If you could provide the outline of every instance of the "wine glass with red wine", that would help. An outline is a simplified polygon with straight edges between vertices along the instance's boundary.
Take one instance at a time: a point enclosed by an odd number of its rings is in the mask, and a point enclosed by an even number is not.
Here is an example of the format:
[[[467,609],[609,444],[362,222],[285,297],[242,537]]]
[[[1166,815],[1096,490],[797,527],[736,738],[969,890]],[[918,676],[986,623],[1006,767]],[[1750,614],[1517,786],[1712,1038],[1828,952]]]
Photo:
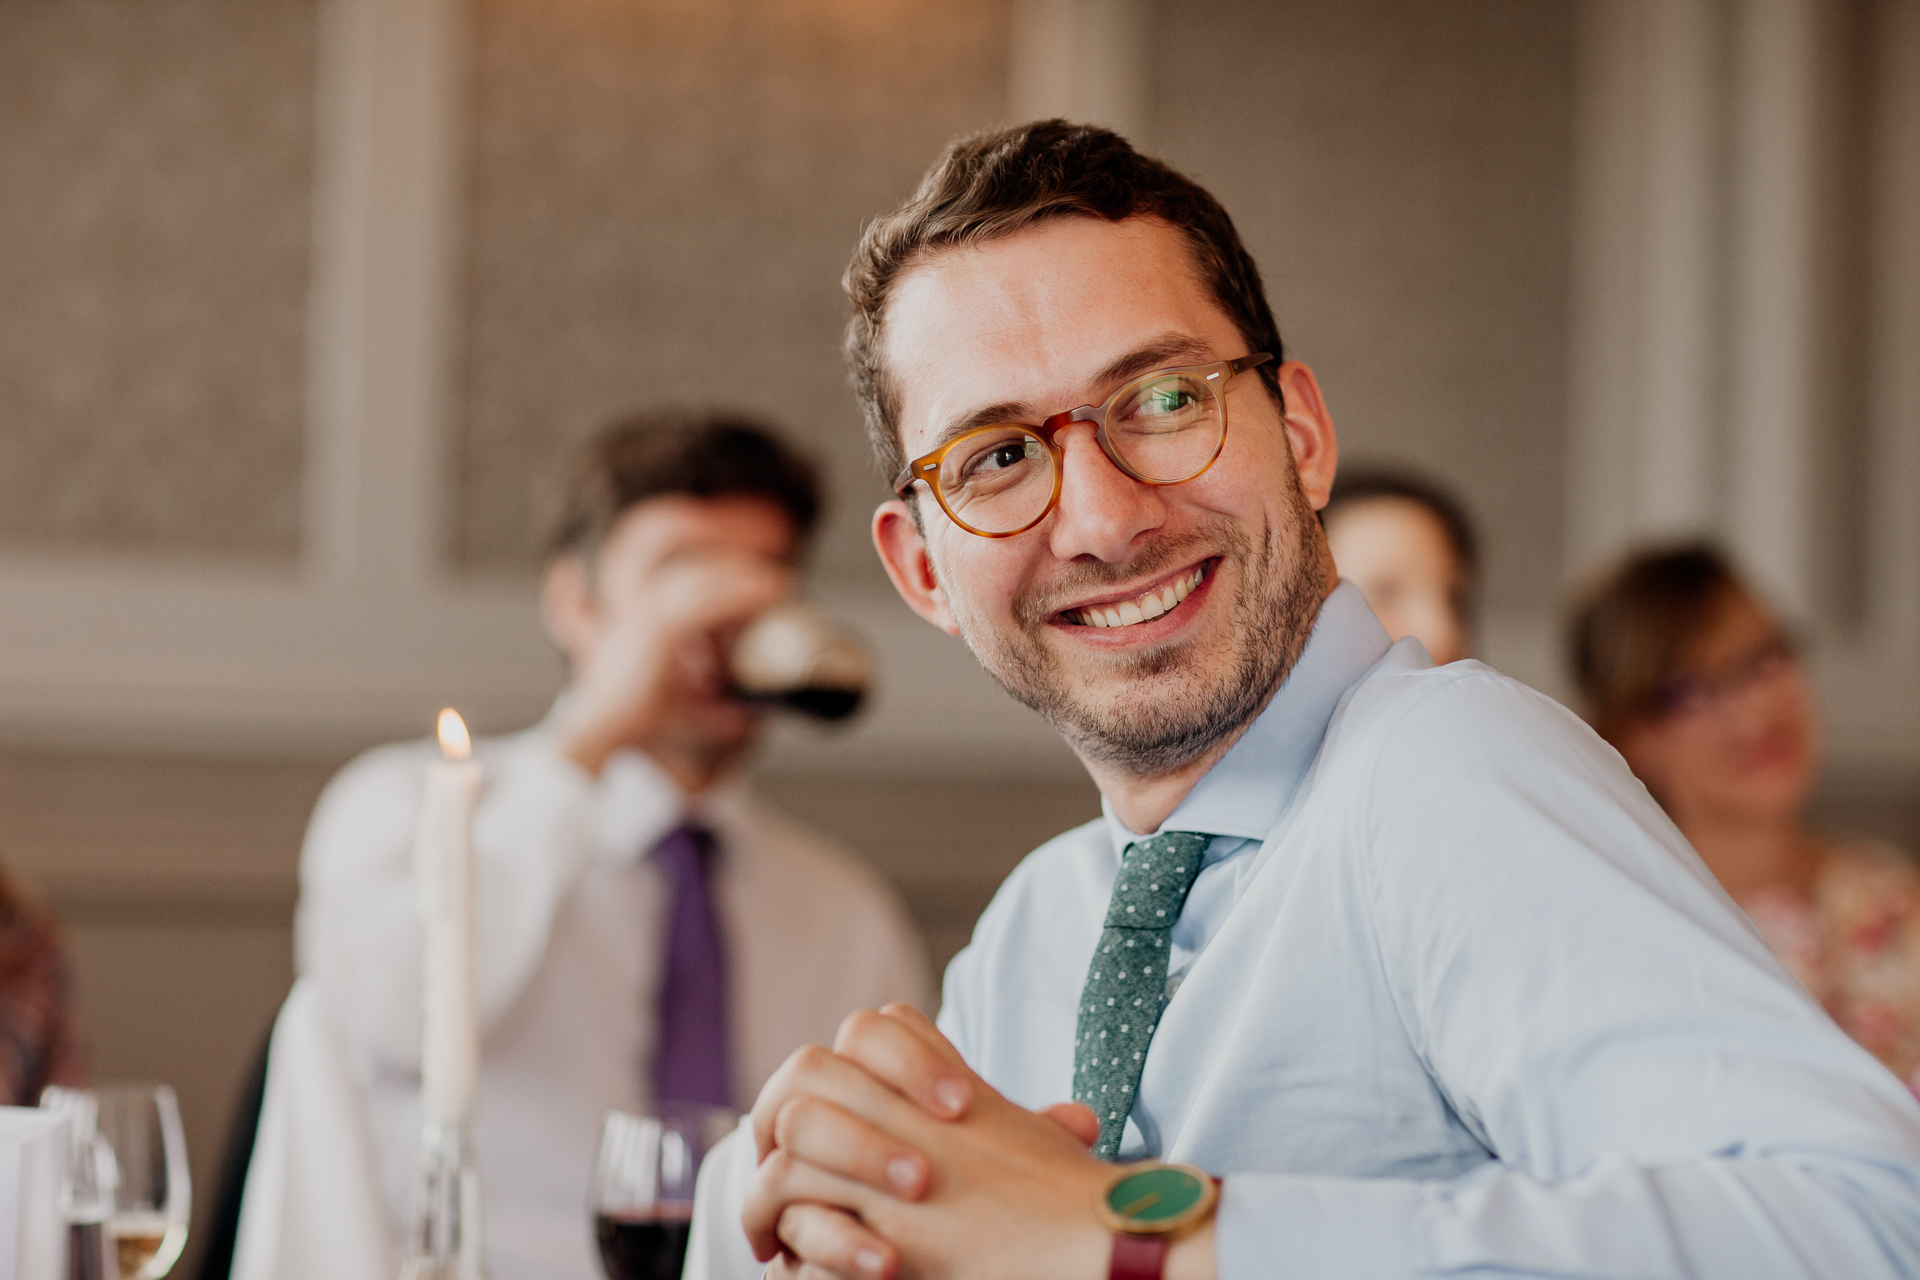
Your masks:
[[[680,1280],[689,1238],[697,1173],[708,1150],[735,1127],[736,1115],[718,1108],[662,1106],[651,1114],[608,1113],[604,1120],[590,1194],[596,1238],[604,1271],[610,1280]]]

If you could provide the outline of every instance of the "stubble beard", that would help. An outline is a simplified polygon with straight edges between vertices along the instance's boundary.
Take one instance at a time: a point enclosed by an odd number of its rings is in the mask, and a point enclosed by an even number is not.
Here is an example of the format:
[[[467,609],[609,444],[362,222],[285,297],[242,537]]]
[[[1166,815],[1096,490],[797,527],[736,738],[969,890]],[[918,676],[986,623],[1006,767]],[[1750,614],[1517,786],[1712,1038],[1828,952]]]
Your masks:
[[[1076,563],[1066,579],[1049,585],[1044,599],[1036,594],[1015,599],[1013,611],[1018,628],[1010,633],[996,629],[948,596],[962,638],[982,665],[1012,697],[1044,716],[1082,757],[1142,778],[1164,775],[1186,765],[1237,734],[1263,709],[1303,651],[1324,592],[1316,544],[1306,536],[1314,514],[1292,476],[1287,526],[1264,528],[1257,548],[1240,524],[1220,516],[1191,533],[1158,541],[1126,564]],[[1079,695],[1058,653],[1042,639],[1058,603],[1175,568],[1201,551],[1215,552],[1238,569],[1239,588],[1231,605],[1232,650],[1208,672],[1208,656],[1195,640],[1178,641],[1116,659],[1123,694],[1101,705]]]

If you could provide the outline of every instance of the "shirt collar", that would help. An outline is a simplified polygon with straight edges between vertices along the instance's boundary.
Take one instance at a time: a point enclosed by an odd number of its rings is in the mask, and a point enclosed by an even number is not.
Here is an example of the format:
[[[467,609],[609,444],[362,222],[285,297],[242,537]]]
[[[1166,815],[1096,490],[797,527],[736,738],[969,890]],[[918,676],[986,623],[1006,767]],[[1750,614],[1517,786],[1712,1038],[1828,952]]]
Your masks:
[[[1193,831],[1263,841],[1277,823],[1315,757],[1339,699],[1391,648],[1391,641],[1357,587],[1343,580],[1322,604],[1302,653],[1268,704],[1227,753],[1200,780],[1163,824],[1161,831]],[[1102,809],[1117,858],[1123,856],[1126,846],[1142,838],[1130,832],[1103,798]]]

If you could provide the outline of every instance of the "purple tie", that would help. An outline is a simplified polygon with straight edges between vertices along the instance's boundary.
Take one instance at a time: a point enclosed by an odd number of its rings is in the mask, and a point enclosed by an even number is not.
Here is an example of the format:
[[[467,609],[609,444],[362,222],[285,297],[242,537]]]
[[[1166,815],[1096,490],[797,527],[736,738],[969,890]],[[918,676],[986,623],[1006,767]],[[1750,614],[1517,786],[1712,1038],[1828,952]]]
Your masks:
[[[655,1068],[655,1100],[732,1107],[725,950],[708,880],[715,849],[713,835],[703,828],[685,825],[668,833],[652,853],[671,881],[665,966],[658,1007],[658,1055]]]

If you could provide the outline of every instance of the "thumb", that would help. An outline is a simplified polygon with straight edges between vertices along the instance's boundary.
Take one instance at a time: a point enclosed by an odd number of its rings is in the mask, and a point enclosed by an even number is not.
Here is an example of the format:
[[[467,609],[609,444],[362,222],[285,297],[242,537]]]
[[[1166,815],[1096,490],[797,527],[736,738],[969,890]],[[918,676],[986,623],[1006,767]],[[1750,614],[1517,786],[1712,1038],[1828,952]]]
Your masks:
[[[1086,1147],[1091,1148],[1100,1135],[1099,1121],[1091,1108],[1081,1103],[1061,1103],[1043,1109],[1039,1114],[1059,1125]]]

